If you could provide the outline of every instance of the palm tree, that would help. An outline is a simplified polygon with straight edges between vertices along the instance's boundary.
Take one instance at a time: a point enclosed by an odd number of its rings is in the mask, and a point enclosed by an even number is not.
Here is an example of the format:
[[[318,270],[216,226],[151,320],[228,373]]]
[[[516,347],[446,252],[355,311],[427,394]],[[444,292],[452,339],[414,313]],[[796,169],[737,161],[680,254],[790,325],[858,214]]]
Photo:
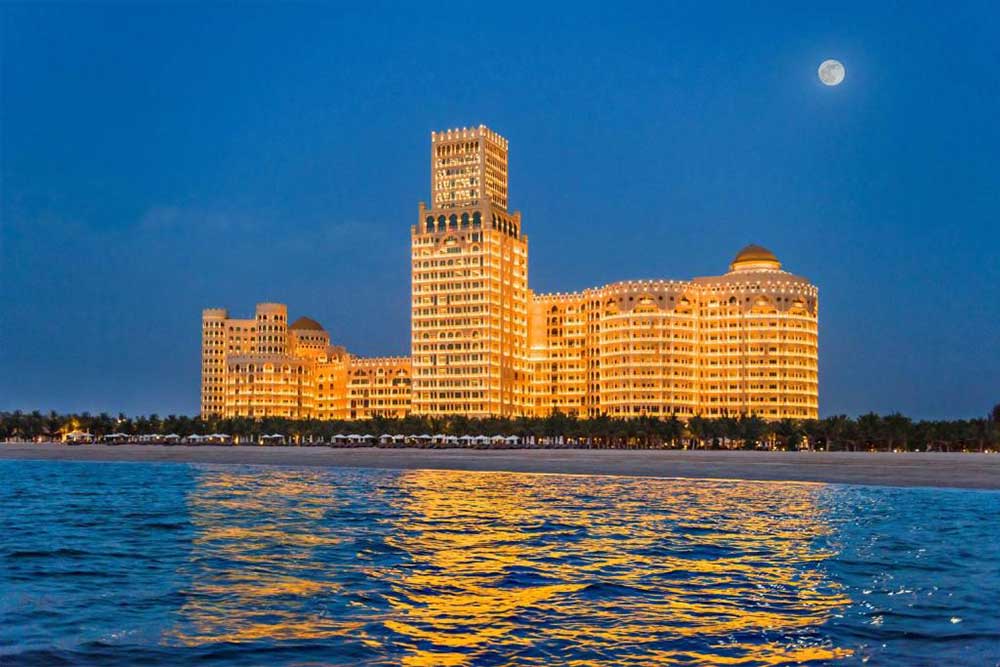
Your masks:
[[[878,449],[883,439],[883,421],[881,417],[874,413],[868,413],[857,418],[857,425],[861,442],[868,447]]]
[[[991,447],[996,446],[1000,447],[1000,403],[997,403],[992,409],[987,419],[988,429],[989,433],[988,437]]]
[[[742,415],[736,422],[736,433],[735,437],[741,441],[743,449],[754,449],[764,439],[768,429],[767,423],[761,418],[753,414],[748,415]]]
[[[710,428],[709,421],[699,415],[695,415],[689,419],[687,426],[687,430],[691,438],[692,449],[696,448],[702,445],[708,436]]]
[[[802,429],[800,424],[796,420],[788,419],[783,419],[774,425],[774,432],[777,440],[780,444],[781,449],[792,451],[797,450],[802,440]]]
[[[907,450],[909,442],[912,436],[912,421],[908,418],[897,412],[883,418],[884,431],[887,442],[887,449],[894,449],[895,444],[901,444],[903,450]]]

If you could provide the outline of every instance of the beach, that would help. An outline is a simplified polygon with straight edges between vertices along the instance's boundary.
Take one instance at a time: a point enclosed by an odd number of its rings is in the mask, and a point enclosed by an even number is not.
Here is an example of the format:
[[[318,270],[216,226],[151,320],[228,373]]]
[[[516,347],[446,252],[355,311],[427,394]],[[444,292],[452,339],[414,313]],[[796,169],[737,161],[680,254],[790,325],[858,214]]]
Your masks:
[[[382,468],[387,469],[426,469],[679,478],[729,479],[982,489],[1000,489],[1000,454],[960,453],[883,453],[650,450],[514,449],[507,450],[417,449],[239,446],[85,445],[15,443],[0,445],[0,459],[17,460],[115,461]]]

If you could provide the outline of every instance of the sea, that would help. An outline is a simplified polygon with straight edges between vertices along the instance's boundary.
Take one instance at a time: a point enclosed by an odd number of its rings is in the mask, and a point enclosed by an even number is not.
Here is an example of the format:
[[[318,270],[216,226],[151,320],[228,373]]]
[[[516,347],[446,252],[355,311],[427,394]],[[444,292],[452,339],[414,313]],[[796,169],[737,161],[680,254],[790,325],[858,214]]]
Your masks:
[[[672,479],[509,473],[186,464],[0,461],[0,666],[27,665],[386,665],[429,666],[494,665],[809,665],[1000,666],[1000,496],[998,492],[777,482]]]

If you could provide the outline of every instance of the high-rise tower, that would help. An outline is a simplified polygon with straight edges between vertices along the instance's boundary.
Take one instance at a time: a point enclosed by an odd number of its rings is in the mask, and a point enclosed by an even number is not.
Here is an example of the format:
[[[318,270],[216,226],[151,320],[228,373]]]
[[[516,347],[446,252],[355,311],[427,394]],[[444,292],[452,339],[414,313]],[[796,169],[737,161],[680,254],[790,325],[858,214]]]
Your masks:
[[[420,203],[418,223],[411,228],[413,411],[418,414],[442,415],[459,413],[474,416],[508,416],[524,414],[527,388],[527,237],[522,234],[520,213],[507,213],[507,140],[484,126],[432,133],[431,152],[432,207]]]
[[[432,133],[431,152],[431,205],[435,209],[474,207],[487,200],[497,209],[506,211],[508,202],[508,141],[480,124],[480,127]]]

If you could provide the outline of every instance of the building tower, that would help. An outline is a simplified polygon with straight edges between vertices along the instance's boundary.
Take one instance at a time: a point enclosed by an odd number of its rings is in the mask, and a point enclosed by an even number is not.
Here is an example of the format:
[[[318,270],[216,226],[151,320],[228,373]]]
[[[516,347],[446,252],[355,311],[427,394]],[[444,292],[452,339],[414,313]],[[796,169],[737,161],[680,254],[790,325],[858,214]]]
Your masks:
[[[439,415],[462,413],[472,417],[524,415],[527,389],[527,237],[522,234],[520,213],[507,213],[508,141],[483,125],[431,134],[431,209],[420,203],[418,223],[411,228],[412,315],[411,340],[413,413]]]
[[[229,313],[224,309],[203,309],[202,316],[201,377],[201,391],[200,414],[202,418],[208,418],[222,414],[224,398],[225,362],[227,344],[226,327]]]
[[[700,414],[711,418],[752,414],[771,420],[818,418],[818,289],[805,278],[784,271],[779,260],[771,251],[756,245],[748,245],[740,251],[730,265],[730,271],[721,276],[695,278],[693,282],[700,292],[699,338],[700,396]]]

